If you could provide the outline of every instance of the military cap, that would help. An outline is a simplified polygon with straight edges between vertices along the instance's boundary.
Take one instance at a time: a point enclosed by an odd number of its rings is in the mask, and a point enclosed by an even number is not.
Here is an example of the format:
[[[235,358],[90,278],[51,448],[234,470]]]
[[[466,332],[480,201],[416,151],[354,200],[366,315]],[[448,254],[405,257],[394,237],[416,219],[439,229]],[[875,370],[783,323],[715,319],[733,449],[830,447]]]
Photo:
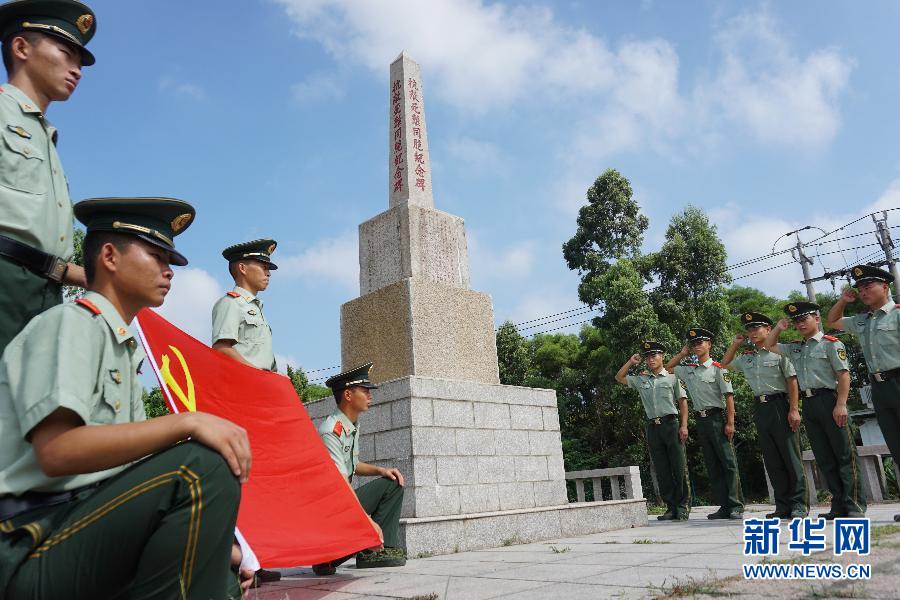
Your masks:
[[[248,242],[233,245],[223,250],[222,255],[229,263],[245,259],[253,259],[267,264],[269,270],[275,270],[279,267],[271,261],[270,255],[274,252],[277,245],[276,240],[266,239],[259,239]]]
[[[646,340],[641,343],[641,354],[646,355],[656,353],[663,353],[666,351],[666,347],[661,343],[656,341]]]
[[[687,332],[686,339],[690,342],[702,340],[713,340],[713,333],[709,330],[702,328],[696,327],[692,328]]]
[[[801,301],[799,302],[793,302],[786,305],[783,310],[788,317],[792,319],[816,312],[820,310],[820,307],[817,303],[805,301]]]
[[[88,233],[99,231],[107,231],[134,235],[169,252],[171,256],[170,263],[181,267],[188,264],[187,259],[175,249],[173,238],[188,228],[195,216],[195,209],[187,202],[173,198],[143,197],[133,198],[114,197],[85,199],[74,205],[74,213],[77,219],[86,226]]]
[[[96,18],[91,8],[76,0],[14,0],[0,6],[0,37],[5,43],[11,35],[26,31],[33,31],[56,37],[78,48],[81,52],[83,65],[88,66],[95,64],[95,56],[85,47],[96,33]]]
[[[370,389],[376,389],[379,387],[369,380],[369,371],[373,364],[371,362],[333,376],[329,378],[325,381],[325,385],[332,389],[334,396],[337,397],[343,390],[354,387],[362,387]]]
[[[765,325],[772,326],[773,322],[771,318],[763,314],[755,312],[748,312],[741,315],[741,322],[743,327],[745,328],[758,325]]]
[[[886,283],[890,283],[894,281],[893,275],[888,271],[868,265],[863,264],[856,266],[851,269],[851,274],[854,279],[854,287],[857,287],[860,283],[871,280],[881,281]]]

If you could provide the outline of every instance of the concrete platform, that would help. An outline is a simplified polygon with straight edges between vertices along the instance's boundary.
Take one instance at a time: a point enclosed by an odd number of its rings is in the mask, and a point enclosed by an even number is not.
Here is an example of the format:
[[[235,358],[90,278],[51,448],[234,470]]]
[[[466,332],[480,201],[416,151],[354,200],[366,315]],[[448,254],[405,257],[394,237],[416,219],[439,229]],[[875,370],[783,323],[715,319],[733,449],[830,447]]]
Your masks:
[[[740,521],[707,521],[706,516],[713,508],[695,508],[687,522],[659,522],[652,516],[644,516],[645,527],[618,530],[583,536],[563,537],[543,542],[409,560],[405,568],[356,570],[351,562],[340,567],[335,576],[315,577],[309,568],[285,569],[282,581],[251,591],[250,600],[354,600],[366,598],[400,598],[424,600],[537,599],[655,598],[665,596],[676,583],[739,576],[741,564],[755,559],[742,556],[743,529]],[[900,504],[871,505],[868,513],[873,525],[893,524],[893,514],[900,512]],[[773,509],[770,505],[749,506],[746,515],[758,517]],[[801,582],[785,582],[803,592]],[[782,597],[780,593],[766,593],[767,598]],[[787,544],[787,536],[782,534],[782,543]],[[881,576],[875,570],[873,581]],[[877,547],[873,552],[873,559],[877,559]],[[892,577],[886,572],[880,577]]]

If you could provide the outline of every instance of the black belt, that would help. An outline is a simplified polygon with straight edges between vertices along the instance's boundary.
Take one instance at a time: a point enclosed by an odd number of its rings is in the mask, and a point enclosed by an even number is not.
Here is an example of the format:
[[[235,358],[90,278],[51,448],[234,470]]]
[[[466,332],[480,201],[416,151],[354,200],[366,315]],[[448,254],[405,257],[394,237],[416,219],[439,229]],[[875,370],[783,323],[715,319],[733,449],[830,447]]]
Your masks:
[[[27,268],[37,274],[57,283],[61,283],[68,266],[67,261],[0,234],[0,255],[5,257]]]
[[[660,425],[664,422],[675,419],[679,415],[673,414],[662,416],[647,420],[648,424]]]
[[[831,392],[835,392],[835,390],[830,388],[811,388],[809,389],[804,389],[800,390],[801,395],[807,398],[809,398],[822,393]]]
[[[705,418],[724,411],[721,407],[712,407],[705,409],[696,411],[698,417]]]
[[[786,392],[776,392],[774,393],[766,394],[755,396],[753,397],[761,403],[765,403],[769,400],[773,400],[781,398],[786,396]]]
[[[81,492],[97,487],[101,482],[62,492],[26,492],[19,496],[9,495],[0,497],[0,521],[6,520],[33,509],[65,503],[71,500]]]
[[[896,368],[885,371],[880,372],[870,373],[869,377],[872,382],[878,382],[878,383],[890,380],[895,378],[900,377],[900,367]]]

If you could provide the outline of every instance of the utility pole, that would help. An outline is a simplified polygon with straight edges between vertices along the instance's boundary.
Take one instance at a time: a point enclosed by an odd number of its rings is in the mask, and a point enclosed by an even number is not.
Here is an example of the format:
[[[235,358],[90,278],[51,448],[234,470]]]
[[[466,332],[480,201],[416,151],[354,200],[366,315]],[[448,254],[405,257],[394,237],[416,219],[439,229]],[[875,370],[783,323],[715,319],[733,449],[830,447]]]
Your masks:
[[[795,261],[800,263],[804,277],[803,282],[806,288],[808,300],[811,302],[816,302],[815,290],[813,284],[813,280],[810,271],[810,265],[812,265],[812,260],[806,256],[803,250],[803,244],[797,235],[797,243],[791,253]]]
[[[897,292],[900,287],[900,274],[898,274],[898,269],[896,260],[892,257],[892,252],[894,245],[887,224],[887,211],[883,211],[881,219],[877,218],[874,213],[872,217],[877,229],[877,237],[880,245],[885,254],[887,265],[894,278],[894,292],[892,296],[895,303],[900,303],[900,293]]]

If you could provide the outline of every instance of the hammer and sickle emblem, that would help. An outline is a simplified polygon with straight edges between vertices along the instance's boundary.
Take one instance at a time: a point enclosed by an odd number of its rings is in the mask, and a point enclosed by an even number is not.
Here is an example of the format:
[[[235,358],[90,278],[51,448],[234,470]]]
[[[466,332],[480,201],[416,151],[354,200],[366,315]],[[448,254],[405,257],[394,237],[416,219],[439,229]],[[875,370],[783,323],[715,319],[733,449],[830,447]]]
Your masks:
[[[169,347],[174,354],[180,364],[184,375],[187,388],[187,396],[181,386],[172,375],[170,368],[170,357],[166,354],[162,354],[162,363],[160,371],[164,381],[169,388],[187,409],[192,412],[196,412],[196,399],[194,386],[191,375],[185,360],[179,349],[170,345]]]

